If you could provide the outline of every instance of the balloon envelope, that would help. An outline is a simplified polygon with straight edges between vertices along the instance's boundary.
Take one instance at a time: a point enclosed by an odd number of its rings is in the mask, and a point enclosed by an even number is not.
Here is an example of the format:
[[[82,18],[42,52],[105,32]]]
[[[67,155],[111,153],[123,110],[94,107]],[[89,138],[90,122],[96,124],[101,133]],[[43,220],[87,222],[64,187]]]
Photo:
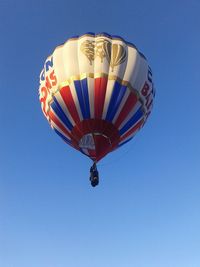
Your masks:
[[[43,112],[52,127],[55,131],[66,143],[88,156],[94,161],[98,161],[110,152],[116,149],[131,140],[136,133],[145,123],[151,111],[154,97],[154,91],[152,79],[152,72],[144,55],[132,44],[117,36],[111,36],[105,33],[97,34],[90,33],[77,37],[72,38],[62,45],[57,47],[54,51],[52,55],[47,58],[40,76],[39,96]]]

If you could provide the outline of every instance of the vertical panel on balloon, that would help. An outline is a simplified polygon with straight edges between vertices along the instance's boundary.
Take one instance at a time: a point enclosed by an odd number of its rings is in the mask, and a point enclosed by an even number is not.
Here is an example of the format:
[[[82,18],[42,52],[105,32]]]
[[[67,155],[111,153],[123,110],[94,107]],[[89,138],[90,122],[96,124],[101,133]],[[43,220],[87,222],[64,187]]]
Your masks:
[[[70,85],[70,89],[74,104],[75,104],[76,110],[78,112],[79,120],[82,121],[83,119],[83,118],[79,102],[78,97],[76,91],[75,85],[74,82],[71,82]]]
[[[78,53],[77,49],[78,49],[77,41],[75,40],[71,41],[68,41],[63,47],[63,56],[62,54],[64,68],[65,76],[65,78],[66,80],[72,77],[72,76],[76,76],[79,75],[79,70],[78,57]]]
[[[136,49],[130,46],[128,46],[128,60],[126,70],[124,76],[124,80],[129,82],[130,83],[132,87],[136,89],[134,86],[135,81],[139,71],[140,63],[140,56]]]
[[[119,130],[121,130],[124,126],[134,115],[138,110],[142,108],[142,104],[138,101],[136,99],[136,103],[135,100],[134,95],[132,95],[132,92],[129,97],[127,102],[127,106],[124,108],[130,108],[128,113],[126,115],[125,119],[124,116],[123,112],[122,114],[123,120],[122,120],[120,125],[118,125]],[[124,110],[123,111],[124,113]],[[127,109],[126,111],[127,112]]]
[[[104,104],[103,110],[102,119],[105,119],[106,117],[107,112],[108,108],[111,98],[115,84],[115,80],[111,80],[109,79],[107,83],[106,92],[106,94]]]
[[[87,76],[88,91],[89,97],[90,113],[90,117],[93,118],[94,118],[94,91],[95,85],[94,78],[88,77]]]
[[[69,131],[71,131],[73,127],[73,126],[70,121],[65,114],[62,108],[59,103],[55,97],[53,97],[53,102],[51,103],[51,107],[54,112],[59,119],[65,126],[68,130]]]
[[[68,108],[67,105],[64,100],[62,96],[62,92],[65,91],[66,93],[70,91],[69,87],[64,87],[59,90],[61,91],[59,91],[55,94],[54,95],[54,99],[56,99],[56,100],[59,104],[65,115],[73,126],[75,125],[75,122],[72,116],[71,117],[71,113]],[[65,93],[64,94],[65,96]]]
[[[99,75],[103,73],[106,74],[108,74],[109,70],[109,62],[106,56],[106,49],[105,51],[106,45],[109,41],[110,43],[110,38],[102,36],[96,36],[94,40],[96,42],[94,43],[95,49],[94,66],[94,71],[95,75]]]
[[[107,84],[108,80],[107,77],[102,77],[104,76],[95,78],[95,80],[94,85],[95,83],[94,92],[94,117],[101,120],[103,111],[105,100],[107,88]]]
[[[135,113],[119,131],[120,135],[123,135],[124,134],[137,124],[138,121],[141,120],[144,114],[141,106]]]
[[[72,95],[71,88],[68,84],[68,86],[63,86],[60,90],[60,94],[62,98],[63,102],[64,102],[67,109],[75,124],[77,124],[80,120],[80,118],[75,104],[73,96]]]
[[[64,124],[60,121],[59,117],[57,117],[57,116],[52,109],[50,109],[49,116],[50,117],[52,126],[55,128],[64,135],[68,138],[71,139],[71,135],[69,131],[70,130],[67,130]]]
[[[133,88],[137,90],[139,93],[141,89],[147,79],[148,75],[148,64],[146,60],[141,56],[139,56],[139,69],[135,80],[133,81],[131,81]]]
[[[77,40],[77,49],[79,73],[81,74],[85,74],[94,73],[94,66],[93,62],[94,54],[94,37],[92,36],[87,36]]]
[[[109,61],[110,65],[109,72],[109,76],[114,76],[121,79],[122,80],[124,80],[124,75],[126,70],[128,58],[128,49],[126,43],[125,43],[122,41],[113,39],[112,41],[111,39],[111,51],[109,55]]]
[[[61,46],[56,48],[53,54],[54,66],[56,76],[58,81],[58,85],[63,82],[67,80],[69,78],[66,74],[66,69],[65,71],[66,66],[65,65],[66,63],[64,59],[63,58],[63,46]]]
[[[115,81],[115,83],[111,97],[107,112],[106,117],[105,119],[111,122],[116,114],[119,107],[125,94],[127,87],[122,85],[117,81]]]
[[[122,101],[121,106],[120,104],[118,116],[115,117],[114,122],[115,126],[118,128],[130,118],[128,117],[131,117],[135,109],[137,109],[136,105],[138,101],[137,95],[128,88],[126,90],[125,101]]]
[[[83,119],[89,119],[90,117],[89,97],[88,92],[87,83],[87,79],[83,79],[83,81],[77,80],[74,81],[75,88],[79,103],[79,104],[81,111]]]

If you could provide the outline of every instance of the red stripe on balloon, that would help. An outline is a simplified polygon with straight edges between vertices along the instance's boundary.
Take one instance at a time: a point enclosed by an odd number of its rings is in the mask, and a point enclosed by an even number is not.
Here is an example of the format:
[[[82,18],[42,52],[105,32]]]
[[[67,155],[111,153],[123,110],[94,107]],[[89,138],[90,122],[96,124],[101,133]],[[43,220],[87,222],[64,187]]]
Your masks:
[[[119,128],[121,124],[126,118],[127,116],[131,111],[136,104],[138,99],[136,94],[131,92],[128,97],[121,111],[118,116],[117,121],[116,119],[115,125],[118,129]]]
[[[61,122],[59,120],[54,114],[51,110],[49,112],[49,116],[52,121],[61,129],[63,133],[67,135],[67,136],[71,138],[71,136],[70,132],[68,132]]]
[[[74,100],[72,96],[71,90],[69,86],[65,86],[60,89],[60,93],[69,111],[69,112],[73,119],[75,123],[81,122],[80,121],[80,119],[77,111],[76,106],[74,102]]]
[[[126,139],[126,138],[130,136],[139,129],[142,125],[144,121],[144,119],[141,120],[132,128],[127,132],[125,132],[127,133],[120,138],[120,142],[121,142]]]
[[[95,107],[94,114],[95,118],[99,119],[102,118],[103,109],[104,105],[106,92],[107,84],[107,79],[106,77],[102,77],[100,78],[96,78],[95,81],[94,98],[94,109]]]

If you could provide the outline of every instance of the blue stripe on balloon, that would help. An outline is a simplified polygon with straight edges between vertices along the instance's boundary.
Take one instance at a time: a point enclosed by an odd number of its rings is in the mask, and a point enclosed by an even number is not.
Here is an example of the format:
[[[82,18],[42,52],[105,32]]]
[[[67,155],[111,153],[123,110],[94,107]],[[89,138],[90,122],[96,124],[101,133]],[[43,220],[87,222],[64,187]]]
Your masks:
[[[141,119],[143,115],[143,111],[141,106],[137,111],[130,119],[123,127],[119,132],[120,135],[122,135],[126,132]]]
[[[82,90],[84,98],[85,108],[87,114],[87,118],[90,118],[90,106],[89,99],[89,95],[88,91],[89,93],[88,87],[87,78],[83,79],[81,81]]]
[[[54,127],[54,130],[66,143],[71,144],[71,141],[67,138],[61,133],[56,129]]]
[[[111,121],[112,121],[120,105],[126,91],[127,86],[122,86],[121,84],[116,81],[114,86],[110,102],[108,108],[106,116],[106,120]]]
[[[83,118],[85,119],[89,119],[90,117],[89,100],[88,90],[87,81],[85,78],[81,83],[79,80],[74,81],[74,83],[78,99]],[[85,82],[83,81],[86,80]]]
[[[51,104],[51,107],[58,117],[69,130],[70,130],[74,127],[73,126],[62,109],[59,103],[55,97],[53,97],[53,101],[54,100]]]
[[[130,141],[131,141],[133,137],[130,138],[119,145],[117,146],[120,147],[124,145]]]

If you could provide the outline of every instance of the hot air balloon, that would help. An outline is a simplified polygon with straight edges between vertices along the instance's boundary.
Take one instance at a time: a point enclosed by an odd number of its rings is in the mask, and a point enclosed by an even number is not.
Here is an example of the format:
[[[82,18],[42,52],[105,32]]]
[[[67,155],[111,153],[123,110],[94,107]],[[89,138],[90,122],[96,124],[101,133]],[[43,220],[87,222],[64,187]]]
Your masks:
[[[118,36],[112,36],[106,33],[95,34],[93,33],[88,33],[81,36],[77,36],[69,39],[62,45],[56,47],[52,55],[47,58],[40,76],[39,97],[44,115],[55,132],[63,139],[65,143],[71,146],[90,158],[94,163],[90,170],[91,175],[90,178],[92,186],[98,185],[98,172],[95,164],[109,153],[115,150],[131,140],[138,130],[142,128],[151,112],[155,93],[152,78],[152,72],[144,55],[131,43]]]

